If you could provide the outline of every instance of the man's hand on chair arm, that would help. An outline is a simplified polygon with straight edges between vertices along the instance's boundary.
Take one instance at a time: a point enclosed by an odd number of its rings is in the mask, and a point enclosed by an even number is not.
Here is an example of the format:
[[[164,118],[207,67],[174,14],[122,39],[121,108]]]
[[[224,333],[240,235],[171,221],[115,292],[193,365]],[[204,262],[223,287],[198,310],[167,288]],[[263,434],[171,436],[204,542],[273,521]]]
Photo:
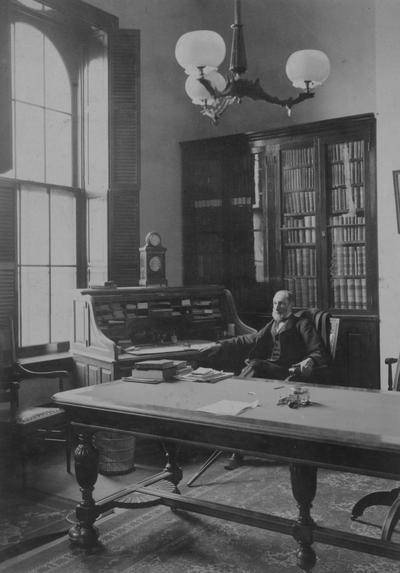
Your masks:
[[[295,364],[293,364],[289,370],[290,374],[300,374],[305,377],[309,377],[312,373],[314,366],[314,360],[311,358],[307,358]]]

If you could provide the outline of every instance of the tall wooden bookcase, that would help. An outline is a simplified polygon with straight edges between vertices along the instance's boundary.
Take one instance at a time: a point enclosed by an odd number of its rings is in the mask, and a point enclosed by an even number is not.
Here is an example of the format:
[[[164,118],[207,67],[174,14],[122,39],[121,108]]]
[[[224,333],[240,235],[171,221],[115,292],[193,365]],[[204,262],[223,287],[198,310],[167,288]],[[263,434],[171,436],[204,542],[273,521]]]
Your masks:
[[[375,162],[375,120],[372,114],[361,115],[236,136],[199,141],[182,144],[184,217],[184,274],[186,283],[217,282],[226,284],[238,300],[239,313],[254,326],[260,326],[268,319],[273,293],[281,287],[294,291],[296,308],[313,307],[330,310],[332,314],[341,318],[337,357],[337,384],[374,388],[379,388],[379,340]]]
[[[259,292],[260,304],[265,303],[265,285],[256,282],[254,273],[255,259],[254,251],[253,216],[252,159],[247,135],[238,135],[185,142],[181,143],[183,200],[183,231],[184,285],[207,284],[222,284],[234,292],[235,300],[240,315],[251,310],[257,311],[261,307],[255,303]]]

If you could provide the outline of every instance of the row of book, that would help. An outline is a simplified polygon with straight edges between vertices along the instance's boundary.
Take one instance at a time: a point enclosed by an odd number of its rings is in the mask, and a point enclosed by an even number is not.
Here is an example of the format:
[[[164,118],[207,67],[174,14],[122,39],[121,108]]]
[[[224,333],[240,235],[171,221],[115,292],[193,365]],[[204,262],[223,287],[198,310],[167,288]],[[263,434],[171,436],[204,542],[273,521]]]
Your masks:
[[[315,225],[315,215],[307,215],[295,218],[284,214],[284,226],[281,228],[284,233],[284,241],[286,244],[297,243],[315,243],[316,238]]]
[[[311,167],[304,167],[288,168],[283,170],[283,187],[285,191],[299,191],[305,189],[314,189],[314,168],[310,166]]]
[[[331,271],[333,275],[345,276],[350,275],[366,275],[366,249],[365,245],[352,246],[334,245],[332,252],[332,258]]]
[[[365,190],[363,186],[354,186],[349,189],[344,186],[331,189],[331,211],[344,211],[349,209],[349,203],[351,202],[358,209],[365,209]]]
[[[333,307],[338,309],[349,310],[363,310],[367,309],[367,289],[365,277],[357,277],[353,278],[334,278],[332,282]],[[289,290],[294,294],[295,300],[295,306],[302,307],[315,307],[317,304],[317,289],[316,278],[294,277],[285,277],[284,282],[284,288]]]
[[[343,143],[337,143],[328,145],[327,154],[330,162],[337,161],[343,161],[347,159],[359,160],[364,158],[364,143],[361,139],[356,141],[354,141]]]
[[[194,203],[194,207],[197,209],[205,208],[209,208],[222,207],[222,199],[206,199],[204,200],[195,200]]]
[[[363,216],[337,215],[330,218],[331,234],[331,238],[334,243],[349,242],[365,242],[365,217]]]
[[[367,297],[366,278],[333,278],[333,306],[338,309],[367,309]]]
[[[317,299],[317,281],[315,277],[284,277],[284,288],[291,291],[294,295],[295,299],[295,306],[302,307],[315,307]]]
[[[302,213],[311,213],[315,211],[315,191],[298,191],[296,192],[284,192],[283,198],[284,200],[284,211],[287,213],[301,214]]]
[[[363,162],[357,161],[356,162],[344,163],[333,163],[330,165],[329,176],[330,187],[334,187],[348,184],[357,185],[364,185],[364,166]]]
[[[286,275],[303,276],[308,276],[310,275],[315,276],[316,272],[316,255],[315,248],[311,247],[299,247],[297,248],[286,248],[284,254],[284,271]]]
[[[231,205],[237,207],[247,206],[252,204],[252,198],[249,196],[243,196],[241,197],[232,197],[230,201]]]
[[[312,166],[314,159],[314,147],[305,147],[301,148],[282,150],[281,155],[282,160],[282,164],[284,168],[300,166]]]

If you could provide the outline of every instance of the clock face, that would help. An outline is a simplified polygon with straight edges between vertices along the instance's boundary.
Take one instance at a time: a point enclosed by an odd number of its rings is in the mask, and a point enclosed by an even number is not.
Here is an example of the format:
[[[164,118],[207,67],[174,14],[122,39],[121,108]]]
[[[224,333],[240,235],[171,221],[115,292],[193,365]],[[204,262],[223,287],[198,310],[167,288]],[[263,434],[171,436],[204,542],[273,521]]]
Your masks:
[[[157,233],[156,233],[153,232],[148,234],[147,239],[148,243],[154,247],[160,245],[161,241],[160,235]]]
[[[149,268],[152,270],[150,271],[156,272],[160,271],[161,267],[161,260],[159,256],[154,256],[150,258],[149,263]]]

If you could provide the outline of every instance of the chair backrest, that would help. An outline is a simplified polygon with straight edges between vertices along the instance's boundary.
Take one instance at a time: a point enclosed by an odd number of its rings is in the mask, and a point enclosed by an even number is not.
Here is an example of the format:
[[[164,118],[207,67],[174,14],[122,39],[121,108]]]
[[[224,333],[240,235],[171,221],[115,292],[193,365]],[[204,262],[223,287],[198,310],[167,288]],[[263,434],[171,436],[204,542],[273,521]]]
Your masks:
[[[400,354],[397,360],[397,362],[396,369],[393,382],[393,390],[396,391],[400,391]]]
[[[303,310],[296,314],[299,316],[308,316],[312,321],[324,344],[325,348],[329,355],[331,362],[335,360],[339,328],[340,322],[340,318],[332,317],[328,311],[323,311],[315,308],[313,309],[309,309]]]

